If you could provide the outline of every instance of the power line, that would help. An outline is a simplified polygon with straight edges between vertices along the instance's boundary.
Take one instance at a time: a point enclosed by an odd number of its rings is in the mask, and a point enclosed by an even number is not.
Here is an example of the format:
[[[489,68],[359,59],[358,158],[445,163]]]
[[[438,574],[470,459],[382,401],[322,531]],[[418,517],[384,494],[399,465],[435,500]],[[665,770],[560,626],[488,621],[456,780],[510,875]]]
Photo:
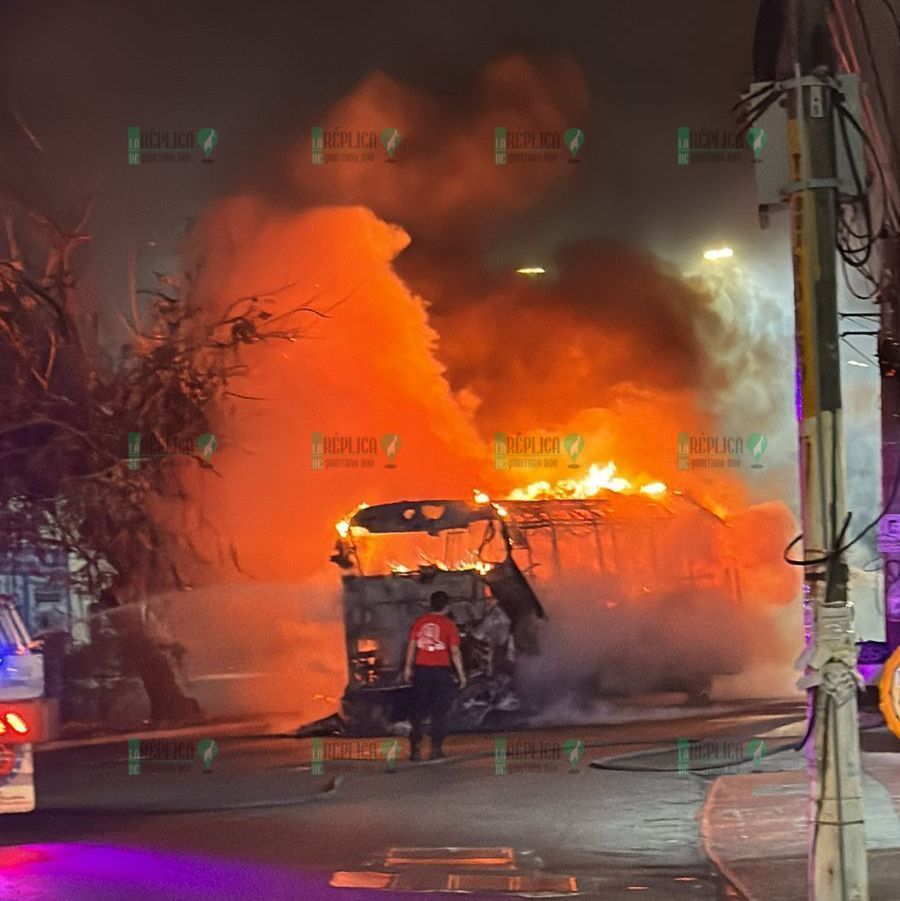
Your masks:
[[[859,356],[868,361],[873,367],[878,368],[878,364],[876,360],[861,351],[852,344],[844,335],[840,335],[841,340]],[[878,333],[870,333],[874,335]]]
[[[900,20],[896,11],[888,0],[882,0],[883,5],[886,7],[893,20],[897,34],[898,42],[900,42]]]
[[[859,19],[863,34],[867,53],[871,62],[878,97],[885,123],[887,127],[888,135],[893,150],[894,158],[893,163],[895,167],[900,161],[900,152],[895,135],[890,127],[892,121],[885,96],[877,62],[872,45],[868,23],[859,0],[853,0],[853,5]],[[884,0],[894,19],[896,25],[898,21],[892,6]],[[900,36],[900,27],[898,27],[898,36]]]

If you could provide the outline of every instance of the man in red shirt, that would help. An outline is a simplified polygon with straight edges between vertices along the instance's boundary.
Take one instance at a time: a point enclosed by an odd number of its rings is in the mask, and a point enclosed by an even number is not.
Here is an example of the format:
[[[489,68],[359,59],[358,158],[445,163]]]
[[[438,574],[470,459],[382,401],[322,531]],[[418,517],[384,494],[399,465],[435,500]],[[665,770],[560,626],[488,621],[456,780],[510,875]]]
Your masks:
[[[410,743],[412,761],[421,760],[420,745],[424,734],[423,719],[431,715],[431,760],[443,758],[442,744],[446,733],[446,716],[453,699],[454,685],[450,661],[458,674],[460,690],[466,687],[466,681],[459,644],[460,638],[456,626],[446,613],[449,598],[445,591],[435,591],[430,598],[431,613],[420,616],[412,625],[408,643],[403,677],[408,682],[412,681],[413,690]]]

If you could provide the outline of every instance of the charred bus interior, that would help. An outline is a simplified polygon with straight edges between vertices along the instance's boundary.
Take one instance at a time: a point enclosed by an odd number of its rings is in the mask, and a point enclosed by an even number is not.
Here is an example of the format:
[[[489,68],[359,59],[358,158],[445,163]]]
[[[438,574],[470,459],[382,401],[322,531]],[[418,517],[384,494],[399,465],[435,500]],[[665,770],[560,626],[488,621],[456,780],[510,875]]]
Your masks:
[[[658,623],[670,616],[691,617],[691,597],[712,589],[734,606],[741,604],[738,571],[722,558],[716,531],[725,527],[717,517],[683,499],[671,498],[664,504],[645,497],[619,496],[608,498],[532,500],[475,503],[458,500],[417,500],[362,507],[340,525],[332,561],[341,568],[348,679],[342,700],[342,716],[349,730],[360,735],[404,730],[409,692],[402,675],[405,646],[412,621],[427,610],[430,594],[440,589],[450,596],[450,614],[458,626],[469,685],[457,699],[450,717],[454,730],[489,728],[525,721],[536,711],[518,692],[516,668],[523,657],[540,658],[543,631],[553,617],[565,617],[573,597],[565,597],[566,573],[577,572],[596,602],[597,630],[627,610]],[[645,691],[683,691],[693,702],[707,697],[714,674],[735,672],[735,658],[717,655],[714,644],[702,654],[702,664],[671,661],[658,672],[649,674],[628,660],[628,648],[623,648],[615,666],[601,667],[587,678],[583,690],[597,696],[624,696]]]

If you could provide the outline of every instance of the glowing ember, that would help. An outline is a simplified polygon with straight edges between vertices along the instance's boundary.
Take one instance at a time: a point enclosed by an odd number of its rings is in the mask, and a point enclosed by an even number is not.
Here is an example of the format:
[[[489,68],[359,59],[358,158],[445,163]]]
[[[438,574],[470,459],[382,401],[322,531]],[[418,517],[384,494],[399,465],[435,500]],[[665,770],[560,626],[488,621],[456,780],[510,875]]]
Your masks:
[[[361,510],[366,508],[370,505],[364,502],[359,504],[353,512],[335,524],[336,531],[342,539],[346,538],[350,532],[350,522],[354,515]]]
[[[477,570],[481,575],[485,575],[493,569],[493,565],[482,560],[475,560],[459,562],[456,567],[457,570]]]

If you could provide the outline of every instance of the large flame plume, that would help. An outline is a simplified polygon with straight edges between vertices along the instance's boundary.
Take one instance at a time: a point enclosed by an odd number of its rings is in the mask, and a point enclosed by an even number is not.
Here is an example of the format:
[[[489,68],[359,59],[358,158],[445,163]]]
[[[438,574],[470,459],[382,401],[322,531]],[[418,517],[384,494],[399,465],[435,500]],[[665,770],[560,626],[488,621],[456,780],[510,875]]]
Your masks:
[[[754,506],[766,494],[749,485],[746,472],[679,472],[675,459],[679,433],[716,433],[715,403],[728,393],[730,370],[721,364],[718,350],[732,348],[740,338],[721,316],[714,293],[646,254],[602,240],[560,249],[555,279],[536,281],[486,268],[485,252],[504,217],[535,205],[577,167],[525,167],[498,174],[482,139],[486,124],[572,126],[588,105],[583,76],[571,62],[556,60],[547,68],[518,57],[491,64],[475,85],[470,115],[380,74],[367,80],[322,119],[361,128],[395,127],[404,135],[397,166],[310,167],[306,140],[289,161],[297,198],[332,205],[298,209],[251,195],[217,202],[197,224],[186,252],[191,260],[202,261],[201,290],[210,305],[291,284],[275,298],[274,315],[314,298],[326,300],[330,313],[296,344],[251,346],[242,353],[250,375],[234,382],[235,405],[216,430],[223,437],[214,461],[221,478],[199,482],[193,489],[207,515],[237,548],[242,574],[222,566],[222,593],[245,598],[243,618],[230,602],[228,620],[216,621],[222,643],[254,642],[253,630],[231,630],[228,623],[253,622],[259,590],[241,586],[276,583],[299,603],[265,609],[275,622],[254,623],[285,637],[272,656],[286,672],[338,673],[342,665],[337,573],[322,576],[335,529],[357,505],[409,498],[470,498],[475,486],[488,498],[594,497],[604,492],[632,493],[662,503],[676,489],[728,521],[730,551],[746,570],[745,610],[767,611],[797,598],[798,578],[781,560],[780,550],[791,529],[791,515],[778,501]],[[497,431],[583,435],[582,471],[574,475],[564,464],[528,476],[494,468],[490,438]],[[316,471],[310,464],[311,434],[399,436],[395,466]],[[589,632],[589,607],[557,612],[561,646],[566,627]],[[285,698],[275,678],[259,703],[277,707]],[[779,646],[762,625],[754,642],[761,648]],[[317,598],[308,622],[299,614],[305,597]],[[297,698],[303,716],[327,712]],[[441,141],[423,144],[427,129],[440,129]],[[744,423],[745,433],[766,431],[763,422]],[[320,695],[335,697],[342,686],[336,681]]]

